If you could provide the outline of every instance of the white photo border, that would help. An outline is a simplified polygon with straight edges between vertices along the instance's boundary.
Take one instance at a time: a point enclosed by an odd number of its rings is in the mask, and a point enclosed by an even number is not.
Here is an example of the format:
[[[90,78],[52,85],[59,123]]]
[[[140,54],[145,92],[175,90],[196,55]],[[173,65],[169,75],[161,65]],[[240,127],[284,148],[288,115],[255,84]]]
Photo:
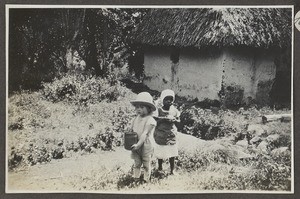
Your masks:
[[[5,158],[5,192],[8,193],[84,193],[127,194],[148,194],[144,192],[125,192],[95,191],[39,191],[35,192],[29,191],[12,191],[8,189],[8,145],[8,135],[7,137],[8,129],[8,90],[9,80],[8,82],[9,57],[8,53],[9,47],[9,10],[16,8],[27,9],[25,8],[31,9],[48,8],[52,9],[59,8],[93,8],[97,9],[104,8],[292,8],[292,23],[291,54],[291,153],[291,191],[258,191],[242,190],[244,191],[236,190],[221,190],[215,191],[207,190],[196,192],[192,191],[184,192],[163,192],[159,191],[155,192],[149,192],[149,194],[206,194],[220,193],[259,194],[294,194],[294,183],[295,185],[294,176],[294,163],[295,165],[294,156],[294,104],[293,91],[294,87],[293,83],[294,75],[294,5],[54,5],[32,4],[5,4],[5,47],[6,69],[6,114],[5,135],[6,139],[5,141],[6,145]]]

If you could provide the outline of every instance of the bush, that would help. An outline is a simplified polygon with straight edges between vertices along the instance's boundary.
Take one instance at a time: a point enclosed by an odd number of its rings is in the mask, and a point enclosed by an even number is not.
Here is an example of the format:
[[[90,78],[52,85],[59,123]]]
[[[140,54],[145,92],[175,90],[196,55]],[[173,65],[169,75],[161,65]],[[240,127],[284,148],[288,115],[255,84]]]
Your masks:
[[[43,128],[45,124],[45,120],[51,116],[50,112],[45,105],[39,103],[39,99],[41,96],[40,94],[36,92],[32,93],[26,92],[21,92],[13,95],[9,98],[8,109],[8,129],[12,131],[18,130],[22,130],[27,129],[40,127]]]
[[[222,88],[220,92],[219,91],[219,96],[221,100],[221,104],[226,108],[230,109],[235,110],[239,109],[243,104],[244,93],[244,89],[241,86],[237,85],[229,85],[227,86],[222,86]]]
[[[100,131],[94,137],[88,136],[79,138],[77,141],[73,142],[53,140],[41,139],[29,144],[22,149],[23,153],[19,150],[12,147],[11,151],[8,158],[8,167],[11,171],[16,168],[22,164],[29,165],[33,165],[50,162],[53,159],[61,159],[65,157],[71,151],[78,152],[93,153],[95,149],[99,149],[107,151],[112,150],[117,146],[120,146],[122,138],[121,136],[116,136],[115,131],[107,127],[104,131]]]
[[[194,171],[196,175],[214,172],[217,176],[210,176],[203,186],[202,182],[194,182],[199,184],[206,190],[258,190],[291,191],[291,165],[286,161],[288,157],[277,157],[273,158],[269,156],[259,155],[253,159],[249,159],[247,162],[239,161],[235,154],[229,148],[224,150],[223,148],[214,146],[209,149],[204,149],[195,153],[191,154],[180,152],[177,163],[179,168],[189,173]]]
[[[236,113],[228,110],[226,111],[221,111],[217,114],[212,113],[212,111],[207,109],[196,108],[195,106],[190,107],[192,108],[185,109],[182,113],[180,117],[181,123],[183,126],[182,132],[206,140],[211,140],[235,133],[240,132],[243,128],[243,118],[238,116]]]
[[[30,165],[34,165],[38,163],[50,162],[52,158],[52,156],[51,151],[47,148],[43,146],[36,146],[32,144],[31,144],[28,152],[29,156],[28,154],[27,160],[29,164]]]
[[[42,92],[45,98],[53,102],[63,101],[65,100],[77,104],[81,105],[86,106],[90,103],[93,104],[105,100],[109,102],[117,100],[120,97],[125,95],[125,90],[121,83],[117,80],[115,76],[111,75],[106,78],[102,78],[93,76],[87,76],[80,74],[68,74],[60,79],[56,79],[50,83],[44,83]]]
[[[129,127],[130,123],[133,118],[135,113],[126,108],[123,111],[120,107],[118,111],[113,111],[113,113],[111,119],[111,123],[113,127],[113,129],[116,133],[123,134],[125,129],[127,129]]]
[[[252,184],[253,187],[257,190],[290,190],[291,188],[291,167],[288,165],[284,164],[280,161],[268,158],[262,158],[264,157],[260,158],[256,162],[254,166],[254,172],[249,173],[246,177],[246,181],[247,181]]]
[[[128,95],[132,94],[126,91],[126,97],[119,101],[110,103],[104,102],[92,104],[88,101],[87,104],[88,107],[82,106],[72,103],[54,103],[46,101],[41,93],[36,92],[32,93],[24,92],[10,96],[9,101],[9,121],[8,125],[9,129],[9,138],[10,140],[9,147],[14,147],[14,151],[8,152],[9,156],[9,161],[8,165],[9,169],[16,169],[21,166],[32,165],[49,162],[53,159],[60,159],[72,155],[73,152],[78,152],[82,154],[95,152],[95,149],[106,150],[114,150],[115,147],[123,145],[123,134],[130,122],[134,114],[133,107],[129,105]],[[87,118],[82,123],[74,124],[72,123],[83,117]],[[73,132],[69,127],[78,129],[72,137]],[[54,136],[46,135],[47,131]],[[52,131],[59,132],[56,134]],[[78,112],[78,108],[80,108],[80,112]],[[73,114],[78,113],[78,115]]]
[[[10,123],[8,129],[13,131],[14,130],[20,130],[24,129],[24,125],[23,122],[24,118],[17,118],[17,121],[16,121],[11,124]]]
[[[18,150],[13,147],[12,148],[12,149],[9,155],[8,156],[8,166],[9,170],[12,170],[18,167],[22,162],[24,158],[22,153]]]
[[[218,144],[214,144],[214,145],[207,147],[204,149],[195,151],[193,154],[187,153],[183,151],[179,151],[179,155],[177,163],[177,166],[188,171],[188,172],[191,171],[203,168],[205,168],[210,165],[214,163],[218,163],[233,164],[237,164],[239,160],[238,159],[235,154],[234,151],[229,148],[223,146]]]
[[[290,172],[291,172],[290,167],[283,165],[277,164],[276,162],[268,163],[266,162],[258,168],[249,171],[245,173],[235,172],[234,169],[230,172],[228,176],[217,178],[211,178],[206,184],[205,189],[208,190],[253,190],[257,191],[261,190],[278,191],[290,191],[291,187]]]

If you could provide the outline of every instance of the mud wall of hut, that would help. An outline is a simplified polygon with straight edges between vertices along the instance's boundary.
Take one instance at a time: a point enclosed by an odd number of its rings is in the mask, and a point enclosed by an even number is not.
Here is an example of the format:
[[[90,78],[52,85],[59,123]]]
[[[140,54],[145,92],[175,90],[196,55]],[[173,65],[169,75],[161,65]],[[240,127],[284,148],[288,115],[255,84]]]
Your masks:
[[[276,52],[259,49],[239,48],[233,48],[229,49],[224,49],[224,60],[223,64],[225,72],[224,75],[224,81],[225,87],[228,86],[234,87],[237,86],[243,90],[244,99],[250,97],[255,100],[260,104],[268,104],[270,96],[269,95],[275,78],[276,72],[276,66],[274,62]]]
[[[144,59],[144,75],[145,73],[144,83],[152,89],[156,90],[161,91],[167,88],[170,88],[171,67],[172,61],[171,63],[170,56],[170,50],[166,49],[156,48],[157,49],[153,49],[145,50]]]
[[[151,48],[145,50],[145,57],[144,61],[145,71],[145,78],[144,83],[152,89],[160,91],[169,88],[173,89],[178,95],[190,98],[197,98],[202,101],[206,98],[219,100],[218,94],[222,87],[237,86],[243,90],[243,98],[250,97],[259,101],[268,100],[269,95],[276,72],[276,67],[274,63],[274,53],[262,50],[256,51],[241,48],[216,50],[201,51],[189,49],[190,50],[180,50],[178,63],[174,63],[170,58],[172,50],[167,48]]]
[[[223,53],[220,51],[214,53],[202,51],[189,50],[185,50],[180,52],[180,56],[178,70],[176,78],[175,87],[179,95],[186,96],[193,98],[197,97],[200,100],[204,100],[205,98],[212,99],[219,99],[218,94],[220,90],[221,86],[222,68]]]
[[[200,101],[206,98],[213,99],[218,99],[218,93],[221,87],[221,78],[222,69],[221,71],[222,54],[220,53],[212,55],[203,54],[203,52],[190,50],[180,51],[180,55],[178,63],[173,63],[170,58],[171,52],[173,50],[166,48],[153,48],[151,49],[145,50],[144,67],[145,65],[145,76],[144,83],[152,89],[160,91],[169,88],[173,89],[178,95],[187,97],[192,99],[197,97]]]

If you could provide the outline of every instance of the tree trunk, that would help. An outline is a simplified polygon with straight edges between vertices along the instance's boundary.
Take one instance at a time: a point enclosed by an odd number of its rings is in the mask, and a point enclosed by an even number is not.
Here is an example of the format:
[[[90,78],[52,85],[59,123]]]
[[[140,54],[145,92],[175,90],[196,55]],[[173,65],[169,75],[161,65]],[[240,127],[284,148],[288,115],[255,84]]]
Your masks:
[[[88,11],[87,14],[86,20],[87,20],[88,31],[86,35],[87,39],[88,46],[87,46],[85,59],[87,68],[90,69],[94,69],[97,76],[101,75],[102,77],[102,71],[99,63],[97,57],[98,53],[97,52],[97,45],[96,34],[97,34],[95,22],[92,20],[95,19],[95,13],[92,11]]]

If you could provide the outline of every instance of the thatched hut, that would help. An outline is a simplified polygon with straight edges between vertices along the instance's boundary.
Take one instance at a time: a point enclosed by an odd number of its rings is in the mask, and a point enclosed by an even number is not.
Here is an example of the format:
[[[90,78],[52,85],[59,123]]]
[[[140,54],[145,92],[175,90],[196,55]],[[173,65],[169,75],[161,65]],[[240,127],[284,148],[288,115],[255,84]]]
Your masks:
[[[172,88],[178,95],[200,99],[220,99],[220,95],[230,91],[241,90],[243,99],[252,98],[258,101],[268,99],[276,74],[276,67],[281,62],[276,60],[285,48],[290,52],[291,36],[291,9],[287,8],[201,8],[162,9],[151,9],[137,28],[134,37],[135,42],[142,45],[144,50],[144,70],[145,76],[144,83],[152,89],[161,91],[166,88]]]

